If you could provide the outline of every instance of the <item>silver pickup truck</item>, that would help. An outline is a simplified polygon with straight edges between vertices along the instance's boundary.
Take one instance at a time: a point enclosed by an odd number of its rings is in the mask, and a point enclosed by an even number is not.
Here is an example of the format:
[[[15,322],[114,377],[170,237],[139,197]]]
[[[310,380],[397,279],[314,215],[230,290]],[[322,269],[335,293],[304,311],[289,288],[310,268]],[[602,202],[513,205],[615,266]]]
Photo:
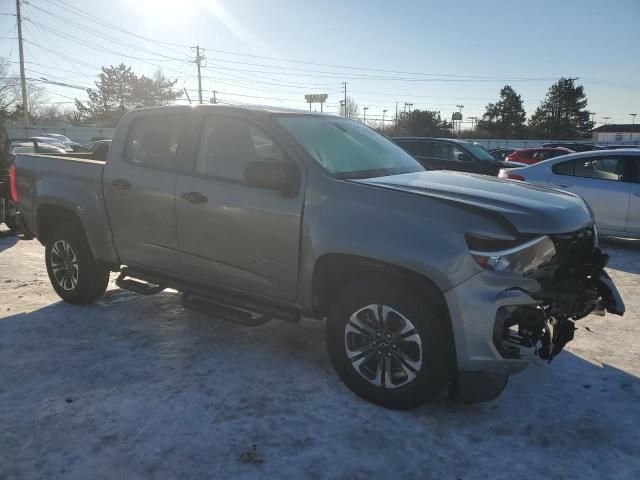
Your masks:
[[[106,162],[41,155],[19,155],[11,178],[19,211],[17,221],[26,238],[34,235],[46,248],[46,264],[52,286],[63,300],[79,304],[96,301],[105,291],[111,271],[120,272],[117,285],[149,296],[168,287],[181,291],[184,306],[254,327],[274,318],[295,322],[304,316],[326,321],[326,345],[336,372],[352,391],[369,401],[391,408],[413,408],[447,391],[465,403],[494,399],[504,388],[509,376],[524,369],[535,358],[550,361],[573,338],[574,321],[592,313],[623,315],[624,305],[614,285],[603,269],[608,258],[599,248],[592,216],[585,202],[574,195],[515,182],[457,172],[425,171],[412,157],[381,135],[357,122],[334,116],[276,109],[221,106],[172,106],[127,112],[118,126]]]

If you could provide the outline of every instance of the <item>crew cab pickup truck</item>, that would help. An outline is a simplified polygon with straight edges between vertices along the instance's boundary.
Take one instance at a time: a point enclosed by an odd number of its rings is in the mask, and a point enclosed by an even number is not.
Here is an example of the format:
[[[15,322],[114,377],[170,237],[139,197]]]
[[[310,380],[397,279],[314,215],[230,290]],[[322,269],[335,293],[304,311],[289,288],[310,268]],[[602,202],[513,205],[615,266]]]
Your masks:
[[[447,392],[466,403],[494,399],[503,389],[510,375],[522,370],[536,357],[549,361],[573,338],[574,321],[593,312],[623,314],[625,305],[603,268],[608,258],[599,248],[590,210],[579,196],[511,181],[451,171],[427,171],[410,155],[378,133],[357,122],[335,116],[274,109],[207,105],[163,107],[130,111],[121,119],[105,161],[30,154],[18,155],[11,179],[18,207],[18,222],[26,237],[35,236],[46,248],[46,265],[53,288],[64,301],[79,304],[93,302],[105,292],[110,271],[120,272],[117,285],[144,294],[154,294],[168,287],[180,291],[184,306],[248,325],[257,325],[274,318],[295,322],[302,317],[326,320],[326,345],[335,370],[349,388],[364,399],[391,408],[412,408]]]

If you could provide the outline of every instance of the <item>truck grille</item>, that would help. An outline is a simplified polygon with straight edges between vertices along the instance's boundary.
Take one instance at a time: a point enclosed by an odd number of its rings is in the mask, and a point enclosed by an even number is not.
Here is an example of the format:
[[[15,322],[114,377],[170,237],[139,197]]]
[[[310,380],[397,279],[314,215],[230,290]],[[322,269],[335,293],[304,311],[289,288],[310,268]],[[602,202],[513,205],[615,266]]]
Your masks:
[[[595,233],[593,224],[583,229],[577,231],[564,234],[554,235],[551,237],[555,244],[557,254],[556,258],[563,264],[576,262],[588,255],[592,254],[596,243]]]

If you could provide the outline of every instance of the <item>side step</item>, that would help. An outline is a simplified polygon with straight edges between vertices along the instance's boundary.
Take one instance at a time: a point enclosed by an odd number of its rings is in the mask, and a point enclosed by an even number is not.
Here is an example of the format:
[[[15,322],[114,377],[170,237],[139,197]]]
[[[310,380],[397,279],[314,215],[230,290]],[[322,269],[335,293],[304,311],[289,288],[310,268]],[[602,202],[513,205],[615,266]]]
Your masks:
[[[255,312],[221,303],[212,299],[198,296],[186,290],[182,295],[181,304],[186,308],[210,315],[247,326],[256,327],[264,324],[272,320],[272,316],[268,314]]]
[[[125,268],[120,274],[116,280],[116,285],[121,288],[127,290],[143,295],[153,295],[161,292],[167,287],[162,285],[154,285],[143,281],[135,280],[131,278],[127,279],[128,272]]]

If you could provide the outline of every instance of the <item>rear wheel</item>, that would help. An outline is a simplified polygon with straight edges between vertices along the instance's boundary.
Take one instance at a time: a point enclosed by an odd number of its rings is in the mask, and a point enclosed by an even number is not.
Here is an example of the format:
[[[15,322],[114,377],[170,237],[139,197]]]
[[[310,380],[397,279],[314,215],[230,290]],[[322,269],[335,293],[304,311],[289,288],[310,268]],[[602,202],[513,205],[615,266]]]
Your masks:
[[[95,260],[84,235],[74,223],[66,223],[56,227],[50,236],[45,249],[45,257],[48,275],[55,291],[64,301],[75,304],[82,304],[91,303],[103,295],[106,290],[109,279],[109,270]]]
[[[371,402],[385,407],[397,409],[410,409],[432,400],[441,393],[450,381],[454,371],[453,346],[447,326],[448,318],[436,295],[426,296],[410,285],[379,278],[372,278],[357,282],[344,290],[331,310],[327,324],[327,346],[332,363],[341,379],[354,393]]]

